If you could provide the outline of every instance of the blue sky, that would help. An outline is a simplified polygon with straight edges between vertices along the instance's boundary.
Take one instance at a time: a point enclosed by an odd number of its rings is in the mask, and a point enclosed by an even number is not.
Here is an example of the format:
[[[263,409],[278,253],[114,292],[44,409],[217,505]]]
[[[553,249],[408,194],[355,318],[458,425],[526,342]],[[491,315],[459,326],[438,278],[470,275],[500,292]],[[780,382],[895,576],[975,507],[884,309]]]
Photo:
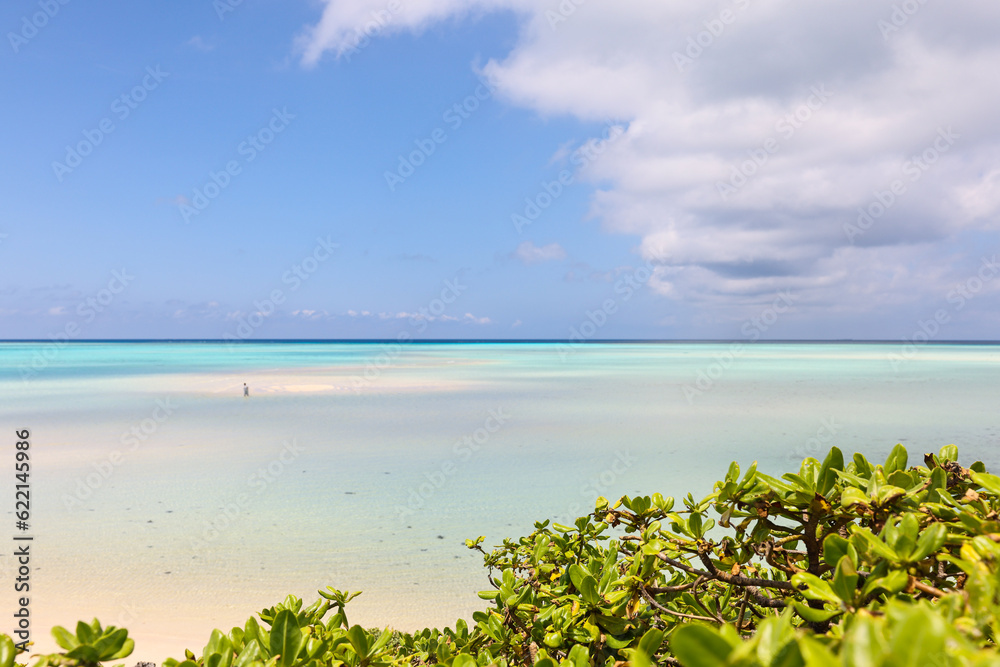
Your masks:
[[[680,8],[653,2],[478,0],[188,1],[147,3],[15,0],[0,8],[4,151],[0,157],[0,338],[168,338],[388,338],[402,333],[431,338],[568,338],[588,321],[585,338],[744,338],[754,318],[767,317],[767,338],[910,338],[937,316],[936,339],[996,339],[1000,268],[994,267],[1000,206],[995,70],[1000,61],[1000,10],[970,1],[939,7],[914,1],[911,14],[894,15],[892,2],[820,2],[807,13],[789,2],[706,2]]]

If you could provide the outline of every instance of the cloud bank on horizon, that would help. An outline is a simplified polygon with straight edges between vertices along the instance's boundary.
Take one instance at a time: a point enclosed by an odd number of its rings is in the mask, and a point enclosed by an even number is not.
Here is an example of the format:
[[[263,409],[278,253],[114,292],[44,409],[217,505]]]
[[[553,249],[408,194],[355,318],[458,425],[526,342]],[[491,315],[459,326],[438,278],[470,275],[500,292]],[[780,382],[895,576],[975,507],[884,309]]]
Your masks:
[[[302,66],[315,67],[351,53],[361,39],[376,39],[500,11],[515,13],[521,29],[510,52],[481,66],[503,101],[548,116],[567,115],[589,121],[617,119],[627,127],[601,159],[582,166],[580,175],[595,185],[591,209],[607,233],[639,236],[642,258],[661,260],[650,285],[662,295],[708,305],[763,303],[781,290],[795,292],[800,308],[858,312],[913,301],[940,299],[955,283],[974,275],[1000,227],[1000,128],[993,119],[999,105],[1000,5],[969,0],[846,0],[797,3],[787,0],[730,0],[695,3],[501,0],[325,0],[321,19],[300,34],[296,43]],[[542,249],[523,245],[519,253],[523,261],[543,259]]]

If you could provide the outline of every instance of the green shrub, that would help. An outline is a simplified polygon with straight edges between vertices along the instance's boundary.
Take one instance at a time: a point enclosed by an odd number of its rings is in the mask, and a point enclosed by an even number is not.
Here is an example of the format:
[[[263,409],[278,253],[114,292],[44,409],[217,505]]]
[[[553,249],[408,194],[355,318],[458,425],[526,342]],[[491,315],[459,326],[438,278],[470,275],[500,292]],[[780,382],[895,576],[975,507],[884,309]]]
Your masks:
[[[977,462],[967,469],[959,465],[957,448],[950,445],[910,467],[906,450],[898,445],[883,465],[874,465],[858,453],[848,462],[835,447],[823,462],[808,457],[797,472],[774,478],[750,468],[743,475],[735,462],[711,494],[697,501],[691,494],[678,503],[659,494],[609,501],[599,497],[594,512],[569,526],[539,522],[529,536],[508,540],[487,554],[481,537],[466,544],[484,555],[490,589],[479,594],[488,607],[450,628],[409,633],[369,630],[348,623],[345,608],[354,595],[328,588],[311,607],[292,596],[227,633],[215,630],[201,655],[166,661],[163,667],[379,667],[438,664],[447,667],[524,666],[555,667],[682,665],[686,667],[756,666],[765,667],[926,667],[1000,665],[995,639],[1000,615],[1000,480]],[[127,656],[123,630],[101,630],[96,621],[74,637],[58,628],[55,636],[67,653],[41,657],[37,667],[62,664],[86,666]],[[3,667],[13,663],[13,652],[3,647]],[[116,637],[100,649],[98,637]]]

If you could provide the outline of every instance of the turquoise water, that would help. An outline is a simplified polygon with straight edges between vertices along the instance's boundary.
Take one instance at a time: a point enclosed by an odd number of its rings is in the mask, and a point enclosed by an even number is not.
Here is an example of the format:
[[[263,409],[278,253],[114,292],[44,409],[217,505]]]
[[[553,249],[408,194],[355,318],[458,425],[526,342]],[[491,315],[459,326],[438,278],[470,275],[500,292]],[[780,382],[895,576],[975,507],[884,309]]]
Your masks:
[[[569,519],[590,509],[595,496],[661,492],[666,495],[707,494],[732,459],[778,474],[808,455],[822,455],[831,444],[881,459],[900,441],[915,455],[955,442],[966,463],[979,459],[999,469],[997,409],[1000,399],[1000,348],[986,345],[926,345],[904,356],[898,344],[763,344],[747,345],[734,355],[729,344],[591,344],[573,348],[552,344],[323,344],[100,343],[88,344],[0,343],[0,428],[12,453],[15,428],[32,431],[33,637],[44,650],[49,627],[91,617],[129,627],[137,641],[136,658],[155,660],[203,645],[212,626],[228,627],[290,592],[309,598],[326,585],[366,592],[350,606],[352,622],[406,628],[450,624],[479,607],[475,592],[487,586],[480,559],[463,547],[464,539],[486,534],[488,545],[529,532],[535,519]],[[4,558],[4,580],[12,581],[10,558]]]

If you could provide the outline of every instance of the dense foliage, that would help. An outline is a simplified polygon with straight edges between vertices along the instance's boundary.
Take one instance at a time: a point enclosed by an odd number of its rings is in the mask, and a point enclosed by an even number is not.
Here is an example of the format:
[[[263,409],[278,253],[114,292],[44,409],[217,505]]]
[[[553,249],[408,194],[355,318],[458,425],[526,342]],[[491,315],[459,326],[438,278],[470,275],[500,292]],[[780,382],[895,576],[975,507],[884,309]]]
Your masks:
[[[922,465],[910,466],[905,448],[897,445],[883,465],[874,465],[858,453],[848,462],[835,447],[823,461],[807,458],[798,471],[775,479],[751,467],[743,475],[735,462],[710,495],[698,500],[689,495],[679,503],[658,494],[610,502],[599,497],[594,512],[569,526],[539,522],[529,536],[505,542],[489,554],[482,547],[483,537],[466,544],[484,553],[491,589],[479,594],[488,607],[450,628],[409,633],[368,630],[348,622],[345,605],[356,595],[329,588],[310,607],[292,596],[228,632],[214,631],[200,657],[189,651],[184,661],[167,660],[164,667],[400,667],[404,665],[573,667],[631,665],[818,667],[1000,666],[996,637],[1000,615],[1000,478],[986,472],[981,462],[964,469],[954,445],[925,456]],[[132,647],[125,630],[99,626],[80,622],[75,635],[59,627],[52,632],[65,653],[39,657],[36,667],[87,667],[128,656]],[[12,667],[16,657],[12,642],[0,640],[0,667]]]

